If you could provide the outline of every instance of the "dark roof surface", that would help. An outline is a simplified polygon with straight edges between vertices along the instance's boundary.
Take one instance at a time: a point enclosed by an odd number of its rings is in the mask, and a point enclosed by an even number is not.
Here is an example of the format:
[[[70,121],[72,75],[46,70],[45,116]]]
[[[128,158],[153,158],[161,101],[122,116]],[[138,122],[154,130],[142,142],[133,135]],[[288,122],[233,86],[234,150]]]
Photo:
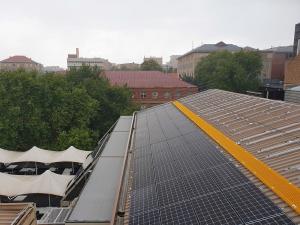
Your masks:
[[[166,88],[180,88],[187,87],[185,88],[197,87],[193,85],[179,79],[176,73],[166,74],[162,72],[158,71],[105,71],[104,77],[107,77],[111,84],[114,85],[122,86],[126,85],[130,88],[155,88],[159,87]]]
[[[210,53],[218,51],[226,51],[224,50],[231,52],[237,52],[242,50],[243,48],[233,44],[227,44],[223,42],[218,42],[220,43],[212,44],[204,44],[190,51],[179,57],[180,58],[184,56],[188,55],[192,53]]]

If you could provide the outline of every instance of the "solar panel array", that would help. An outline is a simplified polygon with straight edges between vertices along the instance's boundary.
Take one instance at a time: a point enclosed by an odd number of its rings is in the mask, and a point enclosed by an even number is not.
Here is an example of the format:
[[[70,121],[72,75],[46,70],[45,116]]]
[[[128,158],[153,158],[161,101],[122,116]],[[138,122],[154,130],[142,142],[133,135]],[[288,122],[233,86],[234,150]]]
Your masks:
[[[209,141],[205,134],[184,116],[171,104],[167,104],[140,112],[137,116],[137,123],[134,146],[132,168],[132,190],[130,196],[130,203],[129,224],[133,225],[142,224],[231,224],[251,224],[255,225],[262,224],[294,224],[291,220],[276,206],[246,177],[237,169],[233,163],[223,155],[213,143]]]

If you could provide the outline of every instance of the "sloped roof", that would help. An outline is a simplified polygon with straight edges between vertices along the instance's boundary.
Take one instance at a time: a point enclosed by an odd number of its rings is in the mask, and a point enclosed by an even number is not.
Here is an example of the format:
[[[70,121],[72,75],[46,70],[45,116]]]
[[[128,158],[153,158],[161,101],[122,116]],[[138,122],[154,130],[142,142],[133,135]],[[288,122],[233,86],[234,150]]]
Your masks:
[[[225,50],[231,52],[237,52],[242,50],[243,48],[233,44],[227,44],[221,41],[215,44],[204,44],[190,51],[179,57],[177,58],[180,58],[184,56],[188,55],[192,53],[210,53],[218,51],[222,51]]]
[[[104,75],[109,81],[113,85],[122,86],[126,85],[130,88],[155,88],[159,87],[166,88],[186,88],[197,87],[193,85],[183,81],[178,78],[177,74],[171,73],[173,74],[166,74],[162,72],[158,71],[105,71]]]
[[[218,145],[193,123],[172,104],[166,104],[138,112],[134,131],[135,136],[132,148],[128,197],[127,207],[128,223],[133,224],[251,224],[294,224],[287,216],[291,215],[295,219],[300,218],[291,208],[286,209],[284,205],[276,206],[270,199],[274,200],[274,197],[262,190],[262,184],[257,185],[255,180],[242,171],[243,166],[234,160],[224,152],[225,150]],[[225,108],[229,111],[229,107],[234,107],[234,93],[230,96],[233,103],[226,108],[226,92],[220,91],[218,102],[213,98],[206,98],[212,92],[208,91],[181,99],[181,102],[190,108],[197,114],[208,109],[212,115]],[[221,115],[227,116],[227,112],[223,110]],[[221,95],[225,95],[223,102]],[[252,97],[257,100],[261,99]]]
[[[37,64],[38,63],[32,60],[32,59],[25,56],[17,55],[16,56],[12,56],[8,58],[1,61],[0,62],[5,63],[33,63]]]
[[[262,50],[262,52],[270,52],[285,53],[293,53],[293,45],[289,45],[291,46],[282,46],[274,47]]]

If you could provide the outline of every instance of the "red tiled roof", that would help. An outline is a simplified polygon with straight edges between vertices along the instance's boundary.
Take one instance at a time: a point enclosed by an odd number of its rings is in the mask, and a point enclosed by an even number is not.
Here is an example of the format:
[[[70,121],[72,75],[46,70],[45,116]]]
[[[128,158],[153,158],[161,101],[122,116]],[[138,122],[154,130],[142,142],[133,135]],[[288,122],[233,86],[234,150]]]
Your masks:
[[[36,63],[36,62],[29,58],[25,56],[13,56],[11,57],[10,57],[1,61],[1,62],[6,63]]]
[[[121,86],[126,85],[130,88],[148,88],[163,87],[167,88],[174,87],[197,87],[193,85],[183,81],[179,79],[176,73],[168,74],[162,73],[164,72],[154,71],[105,71],[104,76],[109,80],[112,85],[116,85]]]

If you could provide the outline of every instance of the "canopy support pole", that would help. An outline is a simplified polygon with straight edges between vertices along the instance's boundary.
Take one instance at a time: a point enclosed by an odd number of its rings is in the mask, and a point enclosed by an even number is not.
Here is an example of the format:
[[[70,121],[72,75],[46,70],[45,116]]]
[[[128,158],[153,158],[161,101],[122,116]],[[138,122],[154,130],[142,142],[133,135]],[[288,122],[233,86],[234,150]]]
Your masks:
[[[72,174],[74,174],[74,163],[72,161]]]
[[[35,170],[37,176],[37,165],[35,161]]]
[[[50,208],[51,206],[51,201],[50,194],[48,194],[48,204]]]

